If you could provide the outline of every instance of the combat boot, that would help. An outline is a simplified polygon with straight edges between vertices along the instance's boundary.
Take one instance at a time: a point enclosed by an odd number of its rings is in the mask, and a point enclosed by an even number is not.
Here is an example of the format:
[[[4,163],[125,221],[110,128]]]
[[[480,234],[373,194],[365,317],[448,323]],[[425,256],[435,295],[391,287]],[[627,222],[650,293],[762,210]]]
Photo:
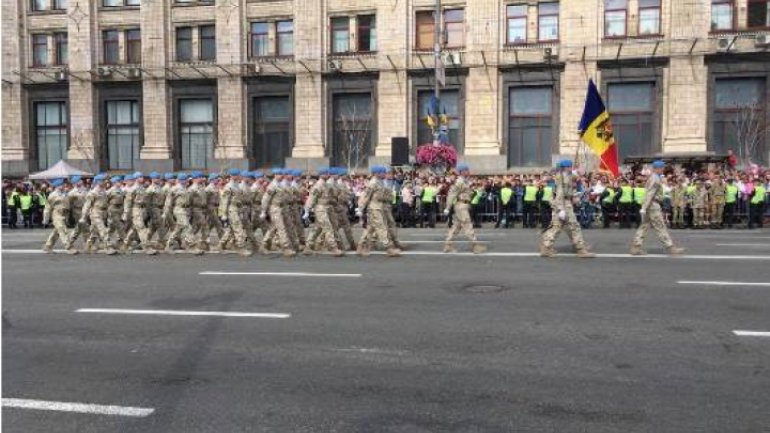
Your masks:
[[[104,250],[104,254],[112,256],[112,255],[116,255],[118,253],[117,250],[116,250],[110,246],[109,246]]]
[[[250,257],[255,253],[250,249],[244,248],[239,251],[239,254],[244,257]]]
[[[392,247],[387,249],[386,254],[389,257],[397,257],[401,256],[401,250],[395,247]]]
[[[541,243],[540,248],[540,256],[546,258],[552,258],[556,257],[556,253],[554,249],[552,247],[548,247]]]
[[[334,257],[341,257],[345,255],[345,254],[342,250],[338,249],[334,249],[330,251],[330,254]]]
[[[633,245],[629,253],[634,256],[639,256],[646,255],[646,251],[640,246]]]
[[[307,244],[303,250],[302,249],[302,254],[306,256],[314,255],[315,253],[315,251],[308,245]]]
[[[84,253],[89,254],[95,252],[96,252],[94,248],[93,242],[89,241],[87,241],[84,246]]]
[[[443,249],[443,252],[446,253],[453,253],[457,252],[456,248],[450,243],[446,243]]]
[[[150,247],[146,249],[145,252],[148,255],[157,255],[158,253],[159,252],[155,249],[151,247]]]
[[[478,254],[485,253],[487,250],[487,246],[483,244],[476,242],[475,241],[472,245],[472,251],[474,254]]]
[[[597,255],[587,249],[587,248],[577,249],[577,257],[580,258],[595,258],[596,256]]]
[[[43,247],[43,251],[46,253],[52,253],[53,251],[53,246],[49,245],[46,245]]]
[[[674,256],[678,256],[684,254],[685,250],[685,249],[680,247],[674,246],[672,244],[672,246],[668,248],[668,254]]]
[[[369,248],[363,245],[359,245],[357,249],[357,253],[358,255],[363,257],[367,257],[370,255],[370,251]]]
[[[292,258],[296,256],[296,251],[295,251],[291,249],[284,249],[283,252],[283,257],[288,258]]]
[[[72,247],[71,247],[67,249],[67,253],[70,255],[75,255],[79,254],[79,251],[76,249]]]

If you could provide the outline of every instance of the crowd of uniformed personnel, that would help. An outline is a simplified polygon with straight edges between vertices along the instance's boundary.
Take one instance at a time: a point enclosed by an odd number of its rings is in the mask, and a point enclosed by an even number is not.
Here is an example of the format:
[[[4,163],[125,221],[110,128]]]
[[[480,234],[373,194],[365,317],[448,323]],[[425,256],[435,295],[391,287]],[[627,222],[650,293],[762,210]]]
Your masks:
[[[101,251],[110,255],[140,249],[150,255],[182,249],[198,255],[210,250],[233,250],[245,256],[260,252],[278,251],[287,257],[325,250],[336,256],[342,256],[345,250],[357,251],[361,255],[368,255],[379,241],[389,256],[398,256],[401,252],[391,208],[393,192],[392,172],[384,166],[372,167],[372,175],[357,198],[355,214],[368,222],[359,241],[354,240],[348,212],[350,202],[354,197],[344,168],[320,169],[313,178],[303,176],[302,171],[277,169],[267,174],[232,169],[223,174],[185,173],[135,173],[123,176],[96,175],[88,186],[84,178],[57,179],[50,182],[54,190],[48,195],[43,218],[43,224],[52,224],[53,229],[44,246],[44,251],[51,252],[59,239],[70,254]]]

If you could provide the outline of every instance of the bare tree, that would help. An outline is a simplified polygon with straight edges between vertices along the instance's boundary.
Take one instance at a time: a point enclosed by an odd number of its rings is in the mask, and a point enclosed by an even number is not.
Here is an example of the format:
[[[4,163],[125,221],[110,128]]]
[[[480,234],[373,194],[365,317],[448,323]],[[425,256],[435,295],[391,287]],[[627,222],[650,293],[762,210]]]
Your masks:
[[[94,130],[90,128],[84,128],[79,130],[72,135],[71,144],[70,148],[80,157],[76,159],[84,160],[83,161],[88,171],[95,174],[99,172],[99,164],[97,159],[96,148],[97,144],[92,142],[89,145],[90,138],[94,136]]]
[[[369,151],[372,129],[372,122],[371,115],[360,110],[356,104],[352,104],[342,113],[337,121],[338,134],[337,141],[338,150],[337,154],[339,161],[347,167],[348,171],[354,171],[364,167]]]
[[[732,122],[735,131],[738,148],[737,154],[743,164],[747,166],[750,162],[765,158],[758,154],[762,144],[766,139],[770,130],[770,125],[760,103],[753,103],[739,108]]]

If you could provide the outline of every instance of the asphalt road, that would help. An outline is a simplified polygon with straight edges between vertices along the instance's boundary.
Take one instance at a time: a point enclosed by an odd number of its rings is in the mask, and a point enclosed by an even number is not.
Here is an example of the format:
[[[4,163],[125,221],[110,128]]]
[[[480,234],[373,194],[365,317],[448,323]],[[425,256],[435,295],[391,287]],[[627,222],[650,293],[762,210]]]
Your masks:
[[[735,330],[770,331],[770,231],[674,231],[673,236],[689,251],[686,257],[671,259],[658,256],[663,251],[655,239],[648,239],[650,257],[625,257],[633,232],[625,230],[588,230],[584,237],[602,257],[588,261],[574,258],[563,236],[559,243],[560,257],[549,260],[535,257],[537,232],[520,230],[482,230],[479,237],[489,243],[489,255],[440,254],[444,230],[401,230],[410,253],[399,259],[319,256],[292,258],[211,254],[199,257],[183,254],[150,257],[140,254],[125,256],[38,254],[45,232],[4,231],[2,238],[2,351],[3,432],[15,432],[599,432],[770,432],[770,337],[735,335]],[[147,409],[143,412],[111,415],[73,412],[65,402]],[[285,318],[175,315],[197,312],[286,314]],[[76,312],[81,309],[163,310],[168,314],[117,314]],[[9,399],[21,399],[33,405],[51,402],[49,411],[17,407]]]

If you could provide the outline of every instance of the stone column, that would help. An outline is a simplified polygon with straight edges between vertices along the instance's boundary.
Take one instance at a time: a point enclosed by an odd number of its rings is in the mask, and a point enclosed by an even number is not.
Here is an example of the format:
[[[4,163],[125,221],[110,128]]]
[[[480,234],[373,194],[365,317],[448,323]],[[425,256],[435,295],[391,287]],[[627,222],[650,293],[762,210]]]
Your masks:
[[[409,48],[406,44],[408,38],[404,38],[404,32],[408,30],[408,11],[407,2],[397,2],[392,5],[388,4],[381,4],[377,11],[377,25],[378,63],[380,71],[377,92],[377,132],[375,154],[377,162],[390,164],[391,154],[391,138],[395,136],[409,137],[409,118],[412,114],[408,79],[405,69],[406,65],[405,53]],[[416,143],[410,143],[414,149]]]
[[[248,167],[247,158],[245,126],[245,91],[243,83],[239,76],[230,77],[223,71],[218,71],[217,87],[218,91],[217,115],[217,138],[214,157],[219,160],[227,160],[244,169]],[[243,33],[243,24],[245,20],[245,6],[243,0],[218,1],[216,8],[216,25],[217,63],[224,65],[236,65],[244,62],[246,46],[241,42],[245,40]],[[234,160],[239,160],[236,164]]]
[[[165,78],[166,74],[164,69],[168,60],[167,56],[169,44],[169,17],[170,11],[166,2],[160,1],[151,1],[142,3],[140,11],[143,68],[148,72],[143,74],[142,86],[143,144],[140,154],[143,167],[173,170],[173,139],[172,135],[173,127],[172,123],[173,111],[171,104],[170,91]]]
[[[27,135],[24,131],[28,126],[28,115],[23,108],[21,77],[11,71],[21,71],[25,52],[20,42],[29,40],[19,33],[24,27],[20,26],[20,18],[24,17],[19,8],[22,3],[15,1],[3,1],[2,6],[2,40],[3,46],[2,57],[2,170],[5,175],[26,174],[29,169],[29,157]]]
[[[100,134],[96,127],[97,109],[95,89],[91,80],[84,80],[70,79],[69,84],[70,145],[67,157],[70,163],[88,171],[95,172],[100,171],[99,162],[101,151],[99,138]],[[95,67],[99,52],[95,51],[98,21],[96,15],[98,0],[87,0],[68,3],[68,34],[69,68],[73,71],[90,71]],[[81,72],[80,76],[86,75]]]

